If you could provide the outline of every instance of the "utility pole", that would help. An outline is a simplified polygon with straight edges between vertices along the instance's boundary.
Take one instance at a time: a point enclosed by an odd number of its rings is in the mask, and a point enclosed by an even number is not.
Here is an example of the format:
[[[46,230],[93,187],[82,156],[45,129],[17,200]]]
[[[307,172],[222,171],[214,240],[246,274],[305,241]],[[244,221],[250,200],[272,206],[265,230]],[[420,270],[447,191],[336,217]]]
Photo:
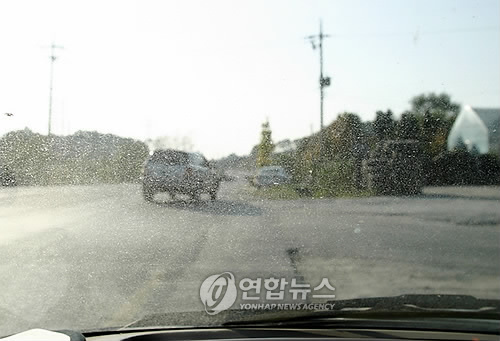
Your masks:
[[[53,43],[50,47],[51,51],[50,60],[51,64],[50,65],[50,76],[49,97],[49,106],[48,127],[48,133],[49,137],[51,135],[52,117],[52,102],[53,82],[53,67],[54,63],[57,58],[55,55],[55,49],[60,48],[58,49],[62,49],[65,47],[61,46],[58,46]]]
[[[329,86],[331,81],[330,82],[330,77],[324,77],[323,72],[323,39],[331,36],[323,33],[322,25],[322,21],[320,19],[319,35],[312,35],[305,38],[310,41],[312,45],[313,49],[316,49],[316,43],[318,42],[319,53],[320,65],[320,75],[319,79],[320,87],[320,131],[322,131],[324,126],[324,122],[323,118],[324,114],[324,88]]]

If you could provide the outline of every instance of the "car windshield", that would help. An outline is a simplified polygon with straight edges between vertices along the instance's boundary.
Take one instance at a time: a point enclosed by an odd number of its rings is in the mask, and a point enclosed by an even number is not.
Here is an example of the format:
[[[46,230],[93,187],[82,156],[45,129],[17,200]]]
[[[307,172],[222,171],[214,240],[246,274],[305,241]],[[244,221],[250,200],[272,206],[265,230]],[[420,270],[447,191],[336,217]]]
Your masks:
[[[184,314],[197,313],[186,325],[221,324],[252,313],[309,314],[319,311],[337,312],[331,302],[370,298],[385,300],[402,295],[469,295],[481,299],[500,299],[500,2],[496,0],[274,0],[109,0],[69,1],[0,0],[0,258],[0,337],[32,328],[82,330],[119,329],[141,320],[144,327],[176,325]],[[431,300],[421,314],[449,307]],[[457,300],[453,309],[466,308],[468,300]],[[341,304],[350,309],[361,300]],[[399,301],[394,310],[409,308]]]
[[[189,156],[187,153],[178,151],[168,150],[158,150],[153,153],[150,159],[152,163],[157,163],[175,165],[187,164],[189,161]]]
[[[198,166],[204,166],[204,167],[208,166],[207,160],[199,153],[192,153],[190,154],[189,155],[189,159],[190,163],[191,163]]]

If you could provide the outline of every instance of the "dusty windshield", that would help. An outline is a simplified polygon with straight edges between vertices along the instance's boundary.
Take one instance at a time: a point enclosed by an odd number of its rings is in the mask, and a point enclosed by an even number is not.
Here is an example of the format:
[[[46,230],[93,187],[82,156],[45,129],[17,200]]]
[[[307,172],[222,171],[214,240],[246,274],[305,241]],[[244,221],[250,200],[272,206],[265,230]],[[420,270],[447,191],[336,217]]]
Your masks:
[[[92,330],[124,326],[153,314],[199,312],[209,318],[238,311],[329,310],[328,302],[365,297],[385,297],[406,294],[457,294],[486,298],[500,298],[500,5],[498,1],[179,1],[0,1],[0,234],[0,336],[33,328]]]

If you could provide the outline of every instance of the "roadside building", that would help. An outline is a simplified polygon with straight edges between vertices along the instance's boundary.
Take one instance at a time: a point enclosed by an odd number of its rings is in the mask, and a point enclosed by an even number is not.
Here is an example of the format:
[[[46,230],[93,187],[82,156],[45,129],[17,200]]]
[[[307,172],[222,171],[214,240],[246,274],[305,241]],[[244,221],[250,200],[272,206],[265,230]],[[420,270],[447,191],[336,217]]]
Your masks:
[[[460,147],[464,145],[470,151],[475,150],[481,154],[485,154],[490,152],[498,154],[500,149],[500,109],[496,108],[473,108],[469,106],[465,106],[457,117],[450,131],[447,142],[448,150],[452,150]]]

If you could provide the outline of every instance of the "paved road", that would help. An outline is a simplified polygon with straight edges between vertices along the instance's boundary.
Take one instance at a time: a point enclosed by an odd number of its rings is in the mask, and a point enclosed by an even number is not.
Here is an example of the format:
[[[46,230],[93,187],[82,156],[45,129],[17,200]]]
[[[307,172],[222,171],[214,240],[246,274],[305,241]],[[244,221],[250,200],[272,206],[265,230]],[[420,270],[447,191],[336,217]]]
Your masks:
[[[0,188],[0,335],[38,326],[54,328],[89,328],[97,326],[122,326],[148,313],[176,311],[196,311],[204,309],[198,296],[200,283],[209,275],[226,271],[232,271],[237,277],[290,277],[299,274],[311,285],[326,276],[336,288],[337,298],[394,295],[404,293],[461,293],[493,298],[500,298],[500,188],[428,188],[423,196],[414,198],[382,197],[355,199],[334,199],[279,201],[255,199],[242,179],[222,185],[219,202],[211,203],[173,202],[159,196],[155,204],[143,202],[138,185],[71,186],[36,188]],[[287,251],[291,249],[295,250],[294,267]]]

